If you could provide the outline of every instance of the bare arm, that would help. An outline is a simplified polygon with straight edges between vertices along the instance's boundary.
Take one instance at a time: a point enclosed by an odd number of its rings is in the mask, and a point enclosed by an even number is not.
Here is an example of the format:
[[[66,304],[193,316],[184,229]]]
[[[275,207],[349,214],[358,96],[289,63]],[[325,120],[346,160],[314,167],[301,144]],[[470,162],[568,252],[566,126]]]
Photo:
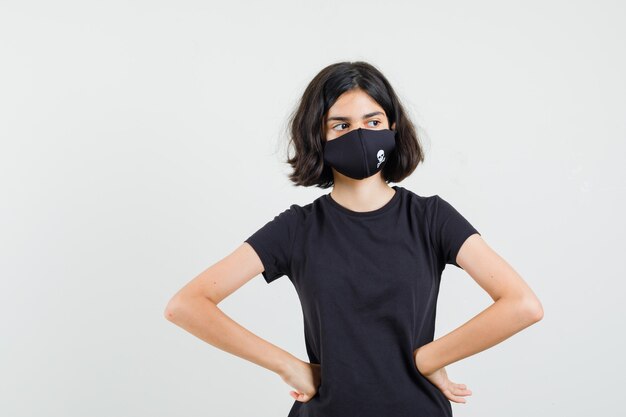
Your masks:
[[[288,363],[297,359],[284,350],[252,333],[225,314],[217,305],[225,298],[231,294],[252,278],[263,272],[263,266],[258,256],[249,244],[243,243],[233,252],[201,273],[175,294],[165,309],[165,318],[213,346],[254,363],[281,375]]]
[[[494,300],[493,304],[455,330],[421,347],[416,350],[416,363],[420,372],[426,375],[457,361],[482,351],[499,343],[543,318],[543,309],[537,297],[517,272],[501,257],[487,245],[480,235],[474,234],[466,240],[457,255],[457,262]]]
[[[261,259],[248,243],[244,242],[233,252],[198,275],[174,295],[167,305],[164,314],[167,319],[204,341],[222,350],[254,363],[276,373],[289,385],[296,390],[289,393],[294,399],[306,403],[314,396],[320,383],[321,374],[319,365],[302,361],[279,347],[254,334],[227,316],[217,305],[224,299],[242,286],[252,278],[260,274],[264,269]]]

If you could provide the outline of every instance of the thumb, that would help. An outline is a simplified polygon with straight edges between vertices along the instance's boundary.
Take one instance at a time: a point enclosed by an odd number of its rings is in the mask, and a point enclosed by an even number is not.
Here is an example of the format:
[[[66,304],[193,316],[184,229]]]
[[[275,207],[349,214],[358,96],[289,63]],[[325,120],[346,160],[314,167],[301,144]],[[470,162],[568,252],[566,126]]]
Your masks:
[[[290,391],[290,393],[291,397],[298,401],[304,402],[308,401],[309,397],[309,396],[303,393],[299,393],[295,391]]]

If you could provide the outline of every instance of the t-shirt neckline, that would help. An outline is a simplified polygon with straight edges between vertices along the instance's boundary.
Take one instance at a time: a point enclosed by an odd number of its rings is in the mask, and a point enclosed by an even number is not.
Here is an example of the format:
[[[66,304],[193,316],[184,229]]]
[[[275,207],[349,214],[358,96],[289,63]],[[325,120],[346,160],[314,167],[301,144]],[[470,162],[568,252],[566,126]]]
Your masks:
[[[329,205],[338,210],[346,214],[357,217],[368,217],[378,215],[383,213],[387,211],[394,206],[396,202],[400,200],[400,191],[401,187],[396,185],[391,186],[396,191],[389,201],[379,208],[374,210],[360,212],[351,210],[335,201],[330,195],[330,193],[325,194],[324,196]]]

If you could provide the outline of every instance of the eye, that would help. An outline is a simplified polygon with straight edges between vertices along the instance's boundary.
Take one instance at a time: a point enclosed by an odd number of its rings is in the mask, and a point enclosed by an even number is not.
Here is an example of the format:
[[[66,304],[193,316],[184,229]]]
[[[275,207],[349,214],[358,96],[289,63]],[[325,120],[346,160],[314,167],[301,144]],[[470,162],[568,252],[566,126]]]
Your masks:
[[[348,124],[346,123],[342,123],[338,124],[332,127],[335,130],[344,130],[342,129],[336,129],[338,125],[339,126],[343,126]]]
[[[367,123],[369,123],[376,122],[377,124],[372,127],[378,127],[376,126],[380,125],[381,122],[378,120],[372,120]]]

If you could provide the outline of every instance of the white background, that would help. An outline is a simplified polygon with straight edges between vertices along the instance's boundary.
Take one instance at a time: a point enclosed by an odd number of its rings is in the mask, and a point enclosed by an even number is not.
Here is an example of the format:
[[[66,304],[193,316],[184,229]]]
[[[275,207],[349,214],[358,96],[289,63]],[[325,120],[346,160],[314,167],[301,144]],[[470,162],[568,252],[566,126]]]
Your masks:
[[[0,1],[0,414],[4,416],[286,416],[291,405],[290,388],[274,373],[210,346],[167,321],[162,314],[170,297],[197,274],[235,249],[243,240],[292,203],[306,204],[329,190],[295,187],[287,179],[285,120],[312,77],[326,65],[343,60],[366,60],[386,74],[419,127],[427,160],[401,185],[421,195],[439,194],[458,209],[531,286],[543,304],[545,319],[492,348],[447,367],[450,378],[474,390],[467,404],[452,403],[455,416],[570,416],[615,415],[621,404],[624,368],[624,283],[626,91],[625,25],[626,7],[619,1],[575,1],[375,2],[308,2],[106,1]],[[247,329],[306,360],[300,304],[287,276],[267,286],[260,274],[219,306]],[[444,272],[438,307],[436,338],[458,327],[490,304],[491,300],[464,271],[449,265]]]

